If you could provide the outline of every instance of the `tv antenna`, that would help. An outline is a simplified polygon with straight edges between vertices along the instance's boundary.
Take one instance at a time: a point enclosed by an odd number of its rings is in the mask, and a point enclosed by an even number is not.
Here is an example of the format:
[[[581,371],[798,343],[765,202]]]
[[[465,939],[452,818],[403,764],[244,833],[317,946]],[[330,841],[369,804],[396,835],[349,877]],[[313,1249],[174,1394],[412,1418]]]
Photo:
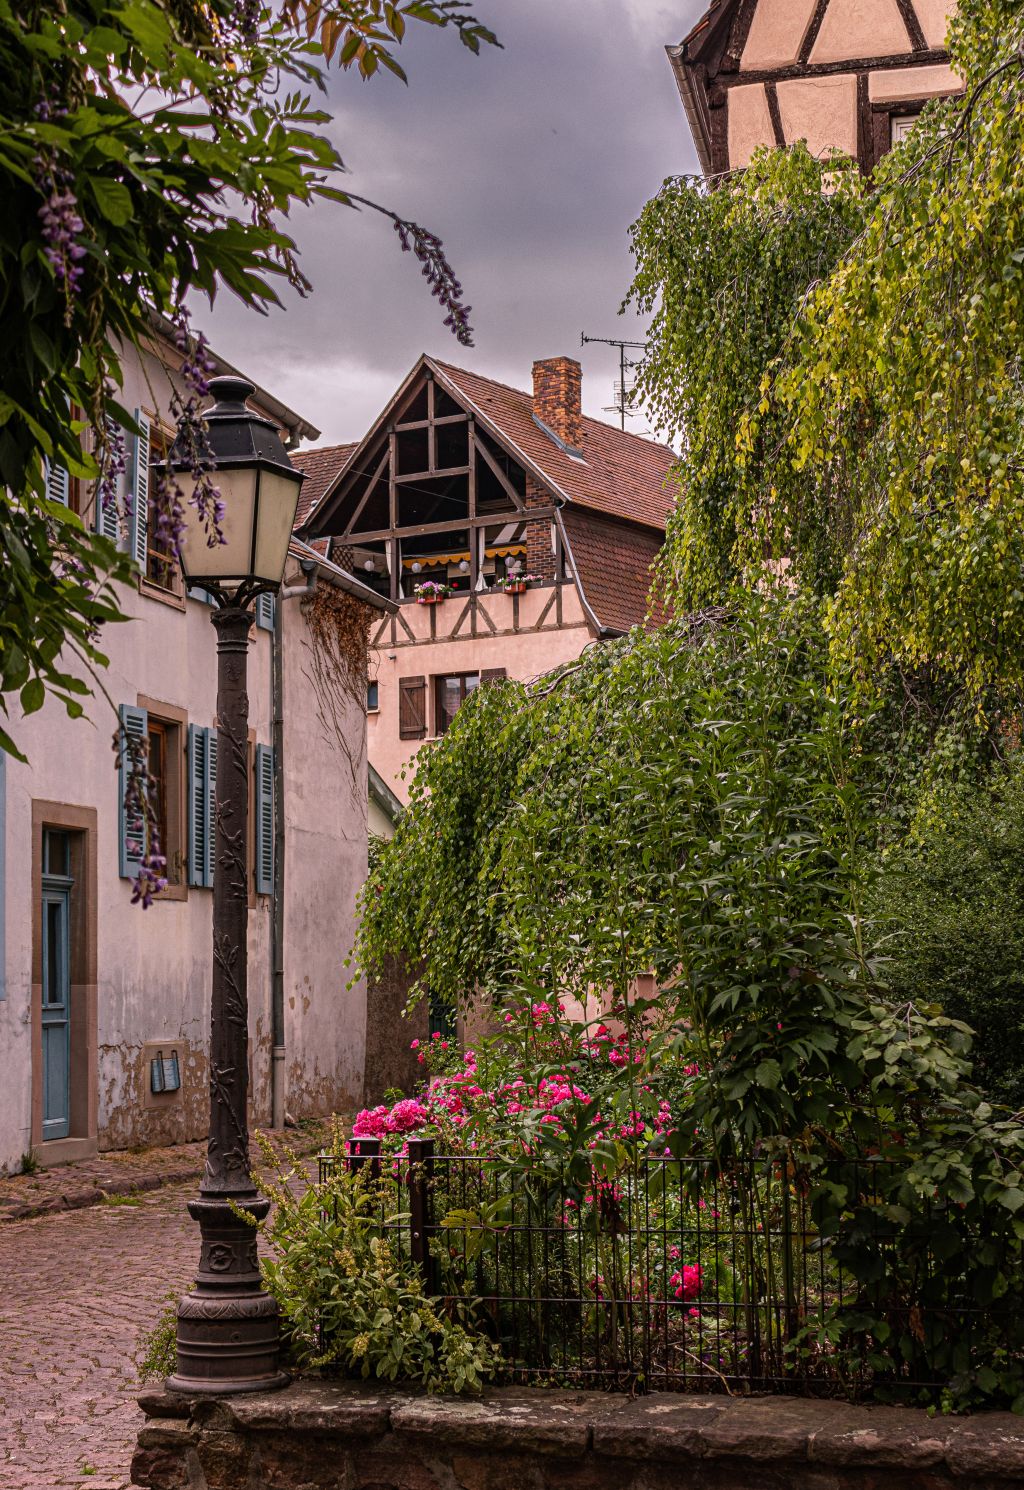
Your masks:
[[[615,385],[615,401],[613,405],[606,407],[606,411],[620,414],[621,428],[625,430],[626,415],[634,412],[630,400],[632,389],[627,380],[627,371],[639,366],[638,359],[630,359],[627,355],[627,350],[646,350],[646,342],[640,341],[622,340],[594,337],[581,333],[581,346],[592,343],[605,344],[619,349],[620,369],[620,377]]]

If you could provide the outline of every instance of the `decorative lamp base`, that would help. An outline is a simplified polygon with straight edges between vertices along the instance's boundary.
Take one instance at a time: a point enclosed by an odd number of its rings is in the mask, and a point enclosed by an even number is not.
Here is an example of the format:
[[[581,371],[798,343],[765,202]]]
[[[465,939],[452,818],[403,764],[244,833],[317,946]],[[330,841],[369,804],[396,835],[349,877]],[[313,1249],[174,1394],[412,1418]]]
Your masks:
[[[289,1375],[279,1369],[280,1332],[278,1303],[263,1289],[258,1265],[256,1230],[238,1215],[226,1198],[203,1195],[188,1205],[191,1215],[200,1223],[202,1250],[196,1290],[180,1300],[177,1317],[177,1371],[167,1381],[167,1389],[185,1394],[227,1394],[273,1390],[289,1384]],[[252,1192],[233,1197],[235,1203],[258,1220],[267,1214],[269,1203]]]

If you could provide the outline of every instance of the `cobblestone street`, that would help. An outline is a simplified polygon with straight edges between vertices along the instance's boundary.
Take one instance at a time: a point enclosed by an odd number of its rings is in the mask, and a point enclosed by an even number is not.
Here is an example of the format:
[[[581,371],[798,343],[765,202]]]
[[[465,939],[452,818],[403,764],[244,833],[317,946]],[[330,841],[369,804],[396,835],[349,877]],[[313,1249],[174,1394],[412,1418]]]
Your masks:
[[[67,1486],[89,1486],[96,1490],[124,1490],[133,1446],[142,1417],[134,1402],[138,1384],[136,1362],[139,1335],[155,1321],[166,1293],[186,1287],[197,1260],[198,1232],[184,1208],[195,1181],[141,1196],[133,1204],[107,1204],[6,1224],[0,1231],[0,1490],[61,1490]]]

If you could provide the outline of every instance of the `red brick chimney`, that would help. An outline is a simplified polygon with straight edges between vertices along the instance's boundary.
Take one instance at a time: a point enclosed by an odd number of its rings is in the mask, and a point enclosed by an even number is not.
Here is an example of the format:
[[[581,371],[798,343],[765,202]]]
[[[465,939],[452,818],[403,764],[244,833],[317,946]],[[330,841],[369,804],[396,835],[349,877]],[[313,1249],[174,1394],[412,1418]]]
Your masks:
[[[582,451],[581,367],[578,361],[564,356],[533,362],[533,411],[537,419],[553,431],[564,444],[577,452]]]

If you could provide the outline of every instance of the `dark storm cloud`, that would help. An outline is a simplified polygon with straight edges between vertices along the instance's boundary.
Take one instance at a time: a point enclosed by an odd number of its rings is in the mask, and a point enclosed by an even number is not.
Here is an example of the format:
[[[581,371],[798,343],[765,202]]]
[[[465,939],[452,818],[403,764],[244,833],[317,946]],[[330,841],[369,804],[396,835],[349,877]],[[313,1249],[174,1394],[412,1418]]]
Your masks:
[[[411,255],[401,255],[392,227],[376,215],[323,204],[297,215],[292,224],[314,292],[305,302],[289,294],[285,311],[258,318],[225,299],[212,314],[197,314],[220,351],[321,427],[326,441],[359,437],[423,350],[524,387],[534,358],[569,353],[584,361],[584,403],[593,414],[610,402],[618,358],[609,348],[579,348],[579,334],[637,337],[637,322],[616,314],[632,273],[626,230],[666,175],[697,168],[695,154],[663,47],[680,39],[705,6],[696,0],[480,0],[474,9],[498,31],[505,47],[474,58],[448,34],[414,26],[402,51],[410,86],[385,75],[368,84],[348,74],[330,79],[334,138],[350,170],[349,187],[439,232],[472,305],[477,346],[464,350],[447,334]]]

